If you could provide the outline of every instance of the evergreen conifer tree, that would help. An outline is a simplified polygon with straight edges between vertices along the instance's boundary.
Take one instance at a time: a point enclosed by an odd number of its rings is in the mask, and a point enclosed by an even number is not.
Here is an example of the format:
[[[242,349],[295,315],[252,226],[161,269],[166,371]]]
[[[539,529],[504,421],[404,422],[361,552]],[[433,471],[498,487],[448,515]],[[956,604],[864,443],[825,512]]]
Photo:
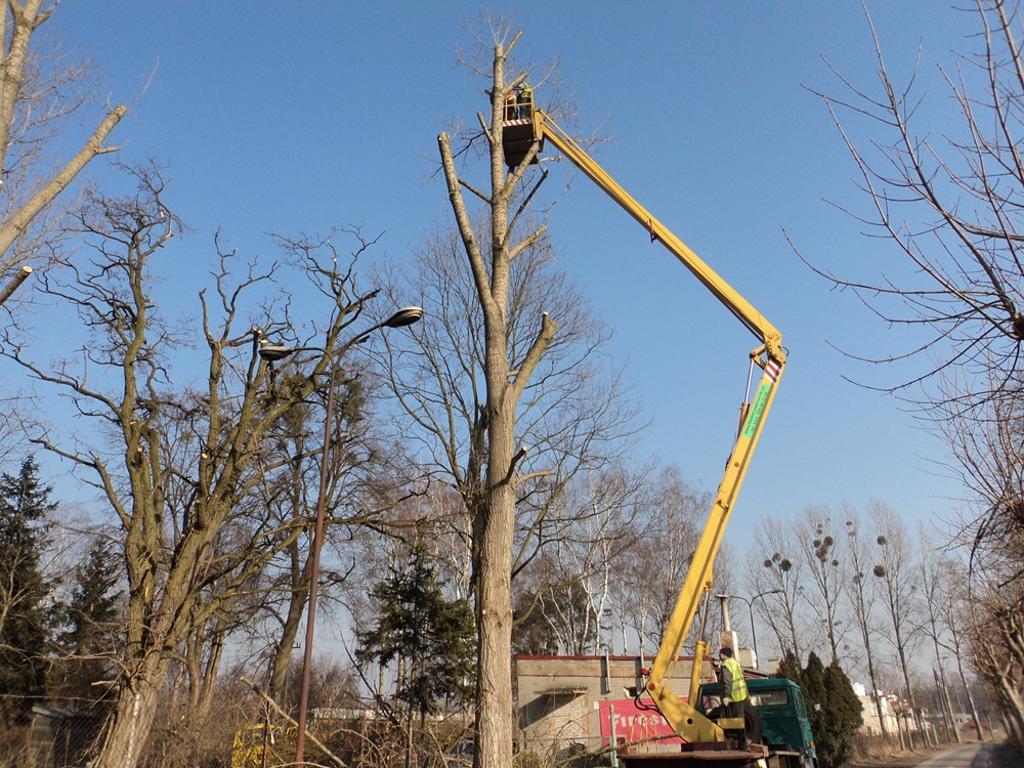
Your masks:
[[[75,709],[93,709],[107,702],[109,689],[97,684],[112,678],[109,656],[116,646],[118,637],[116,629],[122,592],[114,589],[120,578],[115,560],[110,557],[102,541],[97,540],[92,545],[76,570],[74,589],[64,609],[64,629],[58,637],[60,650],[65,657],[56,665],[51,678],[51,690],[54,695],[69,701]]]
[[[49,604],[51,588],[42,569],[41,559],[48,546],[49,525],[47,519],[58,507],[49,498],[51,488],[40,483],[38,464],[30,454],[23,460],[18,475],[3,474],[0,478],[0,693],[0,715],[7,724],[24,722],[33,706],[43,696],[54,615]]]
[[[861,701],[854,691],[849,679],[837,662],[832,662],[824,671],[823,681],[827,704],[822,708],[827,712],[828,720],[827,724],[828,737],[827,741],[830,764],[834,766],[843,766],[851,754],[853,736],[863,722]]]
[[[811,652],[808,657],[808,662],[801,675],[801,684],[805,697],[812,701],[823,705],[826,698],[824,679],[824,667],[820,659],[815,653]]]
[[[436,710],[439,701],[463,701],[473,693],[475,633],[472,611],[467,600],[447,600],[423,551],[414,550],[404,568],[392,567],[389,577],[377,584],[372,593],[378,609],[376,626],[367,631],[357,631],[358,642],[357,659],[360,663],[376,661],[384,666],[397,659],[404,659],[404,673],[398,683],[397,698],[410,706],[410,712],[418,712],[422,718]]]
[[[787,678],[800,685],[807,706],[819,767],[824,768],[841,768],[846,762],[851,751],[853,735],[862,722],[861,703],[844,672],[835,661],[825,668],[814,652],[809,655],[807,666],[801,670],[797,658],[788,652],[779,667],[778,676]]]
[[[779,665],[776,676],[788,679],[802,686],[802,682],[803,672],[799,664],[799,660],[792,651],[786,650],[783,658]]]

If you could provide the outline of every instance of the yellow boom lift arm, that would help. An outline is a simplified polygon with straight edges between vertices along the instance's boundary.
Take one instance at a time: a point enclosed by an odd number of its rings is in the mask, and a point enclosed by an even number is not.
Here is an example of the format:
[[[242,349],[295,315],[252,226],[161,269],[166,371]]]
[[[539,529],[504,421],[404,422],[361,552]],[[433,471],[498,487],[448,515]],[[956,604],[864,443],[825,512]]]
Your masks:
[[[763,315],[622,187],[570,136],[548,114],[530,106],[506,121],[502,138],[510,143],[506,148],[506,159],[513,166],[526,159],[534,162],[546,139],[649,232],[651,239],[660,242],[757,337],[760,345],[750,353],[750,358],[762,371],[752,402],[744,402],[741,409],[740,427],[709,515],[647,681],[646,690],[675,731],[688,742],[725,741],[724,730],[670,690],[664,681],[669,666],[677,657],[688,634],[704,593],[711,589],[713,563],[719,550],[728,521],[776,393],[786,363],[781,334]],[[697,642],[691,676],[690,702],[696,697],[706,644],[702,639]]]

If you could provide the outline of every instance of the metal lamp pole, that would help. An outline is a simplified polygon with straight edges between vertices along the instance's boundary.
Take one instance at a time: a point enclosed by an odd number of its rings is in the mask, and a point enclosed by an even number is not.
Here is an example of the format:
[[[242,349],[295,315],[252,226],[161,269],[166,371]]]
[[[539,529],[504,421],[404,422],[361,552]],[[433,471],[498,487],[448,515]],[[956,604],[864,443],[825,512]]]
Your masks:
[[[325,524],[327,486],[329,473],[329,455],[331,451],[331,428],[333,421],[333,413],[336,364],[332,359],[325,412],[319,486],[310,567],[310,578],[301,679],[299,711],[297,726],[296,749],[294,762],[298,767],[304,764],[304,752],[311,674],[312,651],[316,617],[320,560]],[[353,343],[363,340],[369,333],[384,328],[396,328],[414,324],[423,316],[423,310],[418,307],[407,307],[400,310],[386,320],[369,328],[353,339]],[[281,345],[264,345],[259,351],[263,358],[271,361],[283,359],[294,352],[307,348],[294,348]]]
[[[747,604],[751,629],[752,641],[756,662],[756,668],[760,670],[760,663],[761,659],[758,651],[755,624],[753,614],[753,603],[758,599],[767,595],[774,594],[779,594],[783,590],[774,589],[761,592],[749,599],[736,595],[723,595],[719,597],[727,597],[733,599],[738,599]]]

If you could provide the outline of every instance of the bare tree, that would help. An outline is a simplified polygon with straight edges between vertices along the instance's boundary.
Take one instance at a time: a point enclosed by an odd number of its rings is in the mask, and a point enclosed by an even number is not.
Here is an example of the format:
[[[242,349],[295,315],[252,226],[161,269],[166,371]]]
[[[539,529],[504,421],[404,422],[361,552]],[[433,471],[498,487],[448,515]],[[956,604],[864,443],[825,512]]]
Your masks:
[[[871,641],[876,631],[873,610],[875,592],[872,588],[869,578],[869,570],[872,566],[867,544],[861,537],[861,528],[859,516],[855,510],[844,506],[845,523],[847,538],[847,561],[849,592],[853,617],[857,624],[864,651],[871,688],[870,695],[875,705],[882,735],[888,737],[888,727],[883,713],[879,672]]]
[[[1009,724],[1023,723],[1024,676],[1015,671],[1024,669],[1024,645],[1011,641],[1014,626],[1024,626],[1024,603],[1018,597],[1024,590],[1024,473],[1022,442],[1024,435],[1024,411],[1021,407],[1020,392],[1018,387],[996,392],[971,413],[953,412],[941,426],[955,458],[954,472],[969,490],[972,503],[966,506],[953,536],[953,543],[965,549],[968,580],[966,603],[969,607],[967,627],[977,673],[991,685],[1003,716]],[[993,612],[983,616],[982,608]]]
[[[294,646],[309,597],[312,562],[313,523],[322,472],[326,470],[324,552],[331,558],[321,570],[321,579],[330,590],[319,590],[322,603],[334,599],[356,567],[355,553],[362,550],[357,540],[365,535],[362,527],[381,529],[387,522],[389,511],[407,498],[393,468],[405,458],[400,446],[388,444],[376,422],[374,406],[379,379],[359,365],[347,361],[344,375],[336,375],[332,425],[326,425],[324,403],[316,400],[301,402],[284,414],[269,434],[268,457],[280,469],[266,473],[251,502],[256,523],[269,517],[280,529],[302,531],[281,547],[262,575],[260,602],[253,615],[261,631],[268,631],[262,621],[269,620],[269,653],[268,692],[276,700],[281,701]],[[278,238],[289,255],[305,260],[315,255],[322,242]],[[320,448],[324,429],[330,430],[330,452],[324,465]],[[279,380],[277,386],[292,387],[296,376],[301,384],[301,371]]]
[[[1024,590],[1019,581],[1006,582],[1006,571],[997,566],[977,566],[972,577],[969,605],[971,620],[968,626],[968,636],[975,667],[981,677],[989,683],[1007,728],[1009,738],[1019,751],[1024,751],[1024,665],[1020,660],[1024,651],[1024,617],[1020,608],[1024,598]]]
[[[947,599],[939,604],[940,618],[945,640],[939,644],[950,652],[956,662],[958,675],[967,701],[978,738],[983,739],[984,733],[973,693],[965,671],[965,662],[967,658],[968,625],[970,620],[969,603],[969,591],[961,578],[962,566],[944,557],[941,561],[943,567],[943,579],[946,585]]]
[[[556,503],[566,508],[564,514],[575,521],[568,535],[550,548],[550,573],[533,589],[540,598],[538,608],[561,640],[562,647],[571,654],[598,653],[602,645],[611,643],[609,625],[615,600],[614,577],[621,571],[616,565],[623,561],[632,561],[637,543],[636,523],[642,501],[641,492],[644,473],[632,474],[620,468],[579,477],[566,488]]]
[[[908,352],[871,358],[874,363],[925,357],[925,370],[890,388],[926,405],[956,404],[962,409],[977,406],[1008,383],[1018,370],[1024,322],[1021,312],[1024,275],[1019,258],[1019,205],[1024,188],[1024,165],[1018,151],[1024,96],[1024,67],[1014,29],[1014,11],[1002,0],[978,0],[975,16],[978,33],[970,37],[978,46],[956,55],[954,66],[937,68],[960,115],[960,132],[943,132],[940,144],[926,126],[918,126],[920,98],[914,92],[917,71],[904,88],[893,79],[869,16],[880,89],[877,98],[833,70],[847,88],[844,95],[819,93],[830,112],[859,172],[859,187],[868,197],[870,212],[853,214],[880,236],[889,240],[911,270],[900,270],[897,278],[850,277],[822,272],[836,284],[851,289],[886,323],[920,329],[931,336],[922,344],[915,340]],[[871,127],[881,129],[881,137],[858,143],[854,132]],[[942,388],[940,374],[958,377],[955,389]],[[918,384],[940,384],[916,396],[909,391]]]
[[[796,539],[799,544],[799,555],[807,569],[810,585],[816,594],[809,601],[821,627],[824,631],[833,663],[838,664],[840,660],[839,649],[846,631],[840,618],[840,602],[846,589],[846,573],[841,567],[841,546],[828,510],[809,506],[804,512],[804,517],[795,524]]]
[[[955,111],[953,126],[937,133],[927,125],[915,85],[917,70],[905,87],[893,78],[872,25],[871,31],[879,81],[876,95],[843,77],[843,96],[822,94],[859,173],[859,185],[868,199],[868,212],[853,213],[892,245],[904,268],[886,268],[884,275],[835,274],[819,268],[834,284],[851,289],[885,322],[918,331],[903,352],[887,350],[864,359],[879,363],[917,363],[918,368],[887,390],[897,391],[922,406],[950,442],[968,487],[977,494],[976,517],[966,523],[955,542],[971,549],[971,563],[991,557],[995,548],[1009,546],[1019,554],[1024,527],[1013,456],[1019,453],[1019,409],[1024,313],[1024,270],[1020,256],[1024,166],[1019,148],[1024,118],[1024,58],[1021,53],[1019,7],[1004,0],[978,0],[970,12],[976,34],[969,35],[951,63],[937,68]],[[1001,575],[1005,579],[1022,579],[1018,556],[1017,565]]]
[[[57,170],[44,169],[44,147],[51,146],[62,130],[67,120],[85,101],[75,89],[85,75],[84,68],[68,65],[54,53],[41,50],[37,32],[51,17],[58,4],[37,0],[9,0],[0,13],[0,38],[3,48],[0,63],[0,166],[3,185],[0,189],[0,275],[10,274],[37,255],[41,241],[52,238],[52,231],[43,236],[32,228],[46,208],[59,196],[94,157],[117,150],[104,144],[106,139],[128,110],[122,105],[109,109],[92,134],[73,157]]]
[[[470,433],[481,445],[473,477],[479,477],[479,501],[466,505],[472,517],[472,552],[479,639],[477,691],[477,748],[473,763],[479,768],[509,766],[512,759],[511,631],[512,627],[511,578],[514,567],[517,503],[540,476],[552,474],[551,466],[531,468],[527,462],[534,446],[518,444],[517,426],[530,398],[558,368],[545,369],[543,361],[557,339],[558,316],[565,312],[559,296],[543,297],[552,304],[528,305],[517,322],[513,289],[516,262],[545,237],[545,225],[532,226],[526,208],[544,177],[542,173],[527,186],[528,170],[540,147],[533,146],[515,169],[506,169],[502,138],[505,98],[528,77],[525,70],[511,75],[509,56],[520,38],[505,27],[495,31],[489,48],[491,62],[486,76],[491,110],[478,116],[481,131],[476,138],[484,140],[489,183],[478,186],[461,177],[448,133],[437,137],[445,180],[461,242],[473,276],[473,304],[483,316],[483,335],[477,338],[481,371],[476,397],[464,407],[476,429]],[[484,226],[478,225],[467,203],[466,192],[482,203]],[[523,344],[512,332],[530,322],[533,329]]]
[[[927,531],[922,526],[919,532],[919,546],[918,563],[920,571],[920,582],[925,621],[923,625],[923,632],[932,642],[935,655],[936,673],[936,683],[939,688],[938,695],[944,722],[947,726],[949,740],[960,742],[949,698],[944,659],[942,653],[946,628],[942,621],[943,606],[949,605],[953,600],[951,589],[952,585],[946,581],[950,563],[942,558]]]
[[[512,365],[517,365],[535,340],[535,319],[547,307],[559,328],[518,404],[514,443],[527,449],[519,461],[520,473],[515,492],[517,510],[512,567],[514,578],[548,545],[570,537],[577,509],[559,501],[577,473],[597,471],[613,462],[624,449],[622,439],[632,433],[634,409],[624,402],[616,376],[603,375],[598,369],[607,333],[590,316],[584,301],[555,265],[552,245],[543,236],[519,253],[509,269],[507,336]],[[437,521],[446,524],[451,542],[451,571],[468,574],[467,590],[474,591],[471,520],[484,500],[488,424],[483,386],[485,362],[484,320],[471,267],[462,254],[459,236],[453,228],[433,234],[417,256],[409,278],[393,275],[384,291],[393,302],[404,303],[407,297],[426,306],[428,317],[409,334],[393,342],[386,338],[378,356],[401,410],[394,426],[414,448],[423,470],[452,488],[460,497],[462,509],[438,509]]]
[[[638,653],[654,655],[665,633],[671,611],[684,582],[698,541],[700,529],[710,502],[708,493],[700,491],[685,481],[676,467],[666,467],[646,484],[643,514],[637,525],[638,540],[631,550],[631,556],[618,561],[616,600],[623,621],[636,638]],[[724,574],[715,573],[716,585],[725,585]],[[724,566],[726,558],[719,557],[718,566]]]
[[[797,546],[793,539],[792,529],[776,520],[769,518],[762,521],[755,536],[753,548],[754,554],[748,561],[747,581],[752,593],[773,591],[758,605],[758,614],[772,629],[782,652],[790,651],[800,660],[804,649],[798,638],[802,633],[800,611],[805,595],[803,564],[791,554]]]
[[[878,548],[876,552],[877,561],[872,569],[893,633],[887,636],[897,655],[907,698],[920,734],[924,736],[925,730],[915,699],[910,672],[909,661],[920,625],[918,621],[919,611],[919,596],[912,551],[907,543],[905,528],[893,512],[880,502],[874,502],[871,511]]]
[[[346,331],[375,292],[358,293],[354,286],[353,262],[369,243],[359,240],[349,263],[311,258],[300,265],[324,301],[323,319],[302,339],[296,338],[286,306],[270,302],[252,306],[259,323],[238,328],[247,297],[275,274],[276,265],[262,271],[251,263],[236,282],[230,276],[233,254],[222,251],[213,275],[213,296],[201,292],[202,334],[209,355],[205,391],[174,390],[164,358],[177,335],[160,316],[151,288],[152,261],[181,226],[164,201],[164,182],[154,170],[137,170],[138,193],[118,200],[93,196],[89,207],[79,216],[78,229],[93,249],[91,262],[82,268],[68,263],[44,276],[42,290],[74,307],[94,337],[77,362],[71,358],[52,369],[29,360],[26,346],[9,335],[3,351],[35,378],[65,393],[83,416],[101,425],[97,441],[69,440],[42,428],[32,440],[76,465],[106,500],[122,530],[124,562],[128,581],[126,645],[113,719],[96,765],[108,768],[135,765],[151,725],[167,671],[191,632],[217,614],[224,602],[206,588],[222,579],[242,590],[274,550],[302,529],[280,529],[269,523],[253,528],[231,525],[239,504],[275,466],[264,450],[269,430],[287,411],[319,390],[324,376],[358,337],[346,338]],[[306,372],[277,388],[261,343],[276,336],[307,349],[315,336],[317,348],[295,354],[284,367]],[[189,441],[169,440],[173,424]],[[221,547],[228,535],[238,537],[236,547]]]

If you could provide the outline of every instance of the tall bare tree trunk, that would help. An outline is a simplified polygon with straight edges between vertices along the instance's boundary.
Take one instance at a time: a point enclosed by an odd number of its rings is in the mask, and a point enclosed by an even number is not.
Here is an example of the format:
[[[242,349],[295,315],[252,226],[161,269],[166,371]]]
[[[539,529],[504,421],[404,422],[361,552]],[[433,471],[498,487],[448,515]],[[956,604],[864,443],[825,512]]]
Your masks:
[[[859,538],[859,519],[854,511],[850,509],[850,516],[846,523],[848,539],[848,551],[849,559],[848,566],[851,570],[849,582],[852,586],[852,598],[851,602],[865,652],[871,686],[871,695],[876,708],[882,736],[888,739],[890,735],[883,712],[871,642],[871,607],[866,589],[866,556]],[[902,733],[900,739],[902,743]]]
[[[310,558],[306,557],[303,564],[301,549],[297,540],[290,544],[289,551],[291,562],[289,583],[291,587],[285,619],[271,661],[268,687],[269,695],[280,703],[285,690],[288,668],[291,660],[292,652],[309,596]]]
[[[107,734],[100,755],[93,764],[94,768],[136,768],[156,714],[157,704],[166,675],[167,665],[159,661],[156,655],[151,655],[144,665],[119,692],[110,730]]]
[[[438,141],[450,201],[472,271],[484,317],[487,442],[487,486],[482,503],[473,511],[476,611],[478,631],[475,768],[507,768],[513,761],[513,713],[511,651],[512,611],[511,591],[512,552],[516,518],[516,465],[525,453],[515,449],[516,408],[532,373],[555,334],[555,323],[547,312],[542,313],[538,334],[523,358],[511,366],[508,344],[508,301],[512,259],[544,235],[543,225],[514,245],[510,244],[509,203],[539,146],[535,145],[515,170],[507,176],[502,142],[505,96],[527,77],[524,72],[507,84],[505,77],[505,62],[519,37],[517,33],[506,46],[501,40],[496,40],[492,67],[491,112],[489,120],[481,115],[490,149],[490,194],[483,197],[489,210],[490,246],[482,249],[467,208],[448,135],[442,132]]]
[[[899,661],[902,674],[904,681],[907,698],[913,718],[919,732],[923,738],[925,747],[927,745],[927,738],[923,722],[918,711],[909,675],[909,670],[906,657],[905,646],[898,630],[896,636],[896,641]],[[912,732],[908,732],[911,734],[911,743],[913,743]]]
[[[956,658],[959,677],[967,698],[972,718],[979,740],[984,740],[984,734],[974,698],[967,680],[963,666],[963,662],[958,650]]]
[[[913,618],[918,611],[919,594],[913,577],[912,554],[906,543],[906,529],[894,513],[882,504],[877,502],[872,504],[871,512],[875,525],[881,562],[874,566],[873,573],[877,580],[878,591],[883,598],[892,632],[890,639],[896,651],[913,719],[925,745],[928,740],[923,721],[918,710],[910,677],[907,656],[914,635],[919,629]],[[913,744],[912,731],[908,730],[908,735]]]
[[[512,752],[511,629],[512,625],[511,592],[511,558],[515,512],[515,500],[511,485],[503,480],[504,473],[500,468],[509,466],[513,455],[513,420],[503,412],[504,408],[490,406],[489,411],[491,421],[488,481],[492,489],[487,518],[481,530],[478,613],[479,643],[477,703],[477,730],[480,751],[474,764],[480,768],[510,764]],[[488,376],[488,391],[494,392],[492,377]]]

